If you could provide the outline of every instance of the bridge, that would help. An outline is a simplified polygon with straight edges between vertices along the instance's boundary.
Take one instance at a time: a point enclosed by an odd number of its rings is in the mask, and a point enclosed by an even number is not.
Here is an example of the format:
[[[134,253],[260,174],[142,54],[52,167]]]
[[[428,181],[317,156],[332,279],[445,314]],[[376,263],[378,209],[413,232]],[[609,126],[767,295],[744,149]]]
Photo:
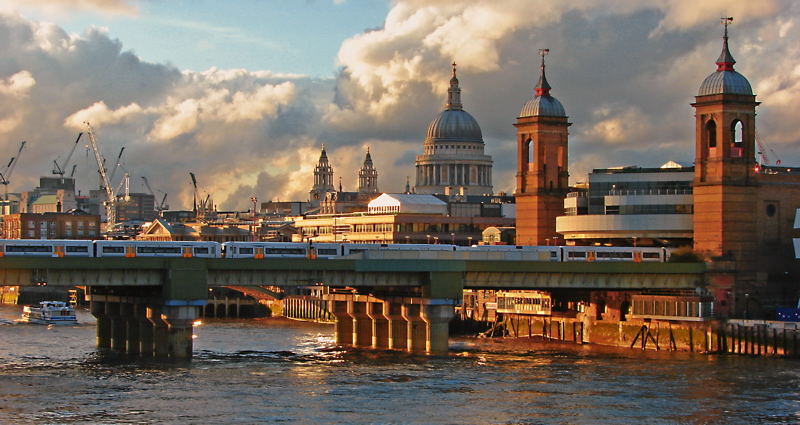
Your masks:
[[[376,252],[350,259],[305,259],[301,258],[243,259],[209,258],[88,258],[0,257],[0,286],[86,286],[92,314],[97,318],[97,347],[140,355],[173,358],[190,358],[192,353],[192,324],[207,301],[209,287],[230,286],[268,286],[291,287],[320,285],[333,289],[326,297],[330,310],[336,318],[336,340],[338,344],[437,353],[447,352],[448,325],[464,289],[560,289],[613,290],[690,289],[704,286],[705,263],[557,262],[529,261],[495,261],[488,257],[453,253],[447,257],[427,258]]]

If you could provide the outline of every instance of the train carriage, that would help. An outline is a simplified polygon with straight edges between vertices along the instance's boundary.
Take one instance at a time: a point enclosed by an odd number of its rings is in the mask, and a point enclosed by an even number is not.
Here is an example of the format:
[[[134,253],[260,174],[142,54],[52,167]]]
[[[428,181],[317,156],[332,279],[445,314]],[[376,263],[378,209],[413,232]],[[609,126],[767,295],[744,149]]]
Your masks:
[[[26,240],[5,239],[7,240],[0,240],[0,257],[5,256],[47,256],[60,258],[61,257],[93,257],[93,242],[90,240]]]
[[[221,255],[221,247],[219,243],[207,241],[144,241],[122,240],[99,240],[95,242],[95,257],[125,257],[129,258],[140,257],[179,257],[190,258],[194,257],[205,258],[219,258]]]

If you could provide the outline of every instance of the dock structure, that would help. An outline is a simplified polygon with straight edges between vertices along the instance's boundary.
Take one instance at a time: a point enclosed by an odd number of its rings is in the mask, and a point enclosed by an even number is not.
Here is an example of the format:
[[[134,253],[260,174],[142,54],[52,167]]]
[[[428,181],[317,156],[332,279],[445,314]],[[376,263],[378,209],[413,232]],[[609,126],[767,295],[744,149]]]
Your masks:
[[[384,254],[366,255],[358,259],[310,259],[288,258],[280,260],[193,258],[58,258],[0,257],[0,285],[17,286],[47,285],[69,287],[85,284],[92,314],[97,318],[97,347],[136,355],[184,359],[192,357],[192,325],[208,302],[208,287],[290,287],[325,286],[332,289],[324,298],[336,321],[336,342],[345,345],[441,354],[447,352],[448,324],[456,305],[461,304],[464,289],[477,288],[634,290],[653,289],[694,289],[704,285],[705,264],[700,263],[558,263],[527,261],[491,261],[452,253],[448,258],[393,258]]]

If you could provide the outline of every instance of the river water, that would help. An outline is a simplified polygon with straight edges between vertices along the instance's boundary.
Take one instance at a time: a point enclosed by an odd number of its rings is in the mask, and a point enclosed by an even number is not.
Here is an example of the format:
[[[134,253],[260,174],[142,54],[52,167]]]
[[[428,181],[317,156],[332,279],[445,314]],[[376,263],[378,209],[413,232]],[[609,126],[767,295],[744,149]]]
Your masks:
[[[296,424],[611,424],[800,423],[800,360],[617,350],[504,341],[450,339],[450,355],[433,357],[394,352],[338,349],[332,341],[332,326],[267,319],[243,321],[210,321],[195,328],[194,360],[186,363],[144,362],[98,353],[94,346],[94,318],[80,310],[78,327],[51,327],[13,323],[20,313],[20,307],[0,306],[0,423],[5,424]]]

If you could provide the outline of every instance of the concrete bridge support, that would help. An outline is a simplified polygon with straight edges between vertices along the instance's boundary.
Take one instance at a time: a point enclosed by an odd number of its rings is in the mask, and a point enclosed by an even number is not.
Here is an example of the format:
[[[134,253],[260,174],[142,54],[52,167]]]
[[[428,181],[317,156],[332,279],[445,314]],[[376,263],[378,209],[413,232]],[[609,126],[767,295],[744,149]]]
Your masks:
[[[360,347],[369,347],[379,349],[391,349],[438,354],[446,353],[448,349],[449,321],[454,315],[454,306],[450,301],[407,297],[403,298],[381,299],[372,296],[349,294],[329,294],[326,299],[336,319],[336,344]]]
[[[408,348],[407,340],[408,336],[406,321],[402,316],[402,304],[385,301],[383,310],[388,322],[388,327],[389,337],[388,348],[393,349],[404,350]]]
[[[173,305],[148,305],[148,300],[106,295],[91,295],[91,312],[97,319],[97,347],[103,349],[108,349],[133,356],[185,359],[190,359],[192,355],[193,339],[193,323],[198,318],[200,307],[191,302],[172,301]]]

